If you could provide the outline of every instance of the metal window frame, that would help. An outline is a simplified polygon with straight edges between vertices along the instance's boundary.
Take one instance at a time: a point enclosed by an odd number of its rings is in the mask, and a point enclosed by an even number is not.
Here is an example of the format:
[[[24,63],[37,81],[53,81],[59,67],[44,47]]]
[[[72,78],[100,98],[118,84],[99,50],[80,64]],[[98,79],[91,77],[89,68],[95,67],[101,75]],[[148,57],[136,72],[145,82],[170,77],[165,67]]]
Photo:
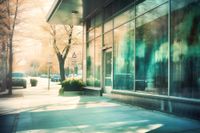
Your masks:
[[[168,0],[168,90],[167,95],[170,96],[171,86],[171,0]]]

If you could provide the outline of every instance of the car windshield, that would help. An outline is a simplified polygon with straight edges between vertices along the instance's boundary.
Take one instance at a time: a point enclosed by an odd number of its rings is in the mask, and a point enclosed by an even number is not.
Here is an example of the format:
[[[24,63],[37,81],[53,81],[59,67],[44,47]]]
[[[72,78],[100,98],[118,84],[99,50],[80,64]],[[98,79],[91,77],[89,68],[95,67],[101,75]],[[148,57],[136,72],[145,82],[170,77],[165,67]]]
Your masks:
[[[23,73],[12,73],[12,77],[25,77],[25,74]]]

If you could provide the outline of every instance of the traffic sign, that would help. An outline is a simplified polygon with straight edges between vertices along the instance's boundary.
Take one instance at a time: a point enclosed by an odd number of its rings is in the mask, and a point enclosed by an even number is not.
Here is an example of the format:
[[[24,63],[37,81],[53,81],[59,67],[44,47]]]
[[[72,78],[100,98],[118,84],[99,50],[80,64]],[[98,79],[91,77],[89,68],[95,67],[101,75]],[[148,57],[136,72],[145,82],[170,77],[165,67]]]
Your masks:
[[[75,55],[75,51],[72,56],[72,58],[77,58],[76,53]]]

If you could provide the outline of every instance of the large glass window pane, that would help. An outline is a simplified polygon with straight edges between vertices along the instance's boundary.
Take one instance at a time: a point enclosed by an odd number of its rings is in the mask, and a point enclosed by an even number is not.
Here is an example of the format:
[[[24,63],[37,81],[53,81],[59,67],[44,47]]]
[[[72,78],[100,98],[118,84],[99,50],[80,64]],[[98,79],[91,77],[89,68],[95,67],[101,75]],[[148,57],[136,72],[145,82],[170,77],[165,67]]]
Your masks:
[[[136,90],[139,91],[143,91],[151,93],[161,94],[165,95],[169,91],[167,90],[168,86],[168,14],[167,16],[168,10],[168,4],[165,4],[147,13],[136,19],[136,73],[136,77],[135,81],[136,85]]]
[[[88,38],[86,39],[90,40],[94,39],[94,29],[93,29],[89,31],[88,34]]]
[[[97,37],[101,35],[102,35],[102,25],[98,25],[100,26],[95,27],[95,37]]]
[[[95,30],[95,37],[99,37],[98,36],[102,35],[102,13],[98,14],[95,18],[95,27],[96,25]]]
[[[95,26],[102,24],[102,18],[103,20],[102,15],[102,13],[98,13],[100,14],[96,15],[95,20]]]
[[[112,46],[113,42],[113,32],[111,31],[109,32],[104,34],[104,46]]]
[[[136,16],[140,15],[148,11],[149,10],[150,10],[163,3],[169,0],[143,0],[143,2],[141,3],[137,3],[138,5],[136,7]],[[138,2],[140,2],[139,0]]]
[[[113,29],[113,20],[111,20],[107,22],[104,24],[104,33],[112,29]]]
[[[172,43],[171,46],[171,95],[176,96],[192,98],[200,98],[200,9],[200,1],[198,0],[172,0],[171,32]]]
[[[128,90],[133,90],[134,64],[134,22],[130,22],[126,24],[125,24],[114,30],[114,71],[114,84],[113,89]]]
[[[114,27],[116,27],[134,18],[135,16],[134,8],[132,8],[127,11],[114,18]]]
[[[102,41],[102,37],[101,36],[95,39],[95,68],[94,66],[95,70],[94,77],[95,77],[94,82],[94,86],[96,87],[100,87],[100,82],[101,78],[100,80],[101,65],[101,53]]]
[[[149,12],[148,12],[137,19],[136,18],[137,23],[137,27],[141,26],[148,23],[151,23],[152,21],[159,20],[159,18],[162,18],[162,16],[166,16],[168,13],[168,7],[166,3],[165,5],[163,5]]]
[[[88,42],[87,45],[87,60],[86,58],[87,62],[87,78],[86,76],[87,80],[86,78],[86,84],[89,86],[93,86],[94,84],[94,41],[90,41],[92,42]]]

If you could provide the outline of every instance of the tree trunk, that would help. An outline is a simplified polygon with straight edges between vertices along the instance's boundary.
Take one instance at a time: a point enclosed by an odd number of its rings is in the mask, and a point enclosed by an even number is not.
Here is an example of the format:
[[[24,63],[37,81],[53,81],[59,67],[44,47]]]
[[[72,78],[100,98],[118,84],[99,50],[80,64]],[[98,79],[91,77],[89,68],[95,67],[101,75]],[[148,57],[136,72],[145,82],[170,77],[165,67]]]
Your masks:
[[[3,69],[2,73],[3,77],[2,90],[3,91],[5,91],[7,88],[7,77],[6,79],[7,73],[7,52],[6,54],[7,50],[6,45],[4,41],[2,44],[2,61]]]
[[[64,63],[65,60],[63,58],[59,58],[59,66],[61,79],[61,82],[65,80],[65,76]]]
[[[12,77],[13,67],[12,69],[13,65],[13,38],[16,22],[16,21],[18,13],[19,0],[16,0],[15,7],[15,9],[14,14],[11,14],[10,10],[11,12],[10,6],[11,4],[9,0],[7,2],[8,15],[9,19],[9,30],[10,31],[9,36],[9,45],[10,43],[9,48],[9,69],[8,84],[8,94],[12,95]],[[13,18],[12,21],[13,19],[12,24],[10,19]]]
[[[12,73],[13,69],[12,71],[13,61],[13,54],[12,43],[12,39],[10,39],[10,42],[9,49],[10,47],[9,52],[9,69],[8,82],[7,87],[8,85],[8,94],[11,95],[12,95]]]

